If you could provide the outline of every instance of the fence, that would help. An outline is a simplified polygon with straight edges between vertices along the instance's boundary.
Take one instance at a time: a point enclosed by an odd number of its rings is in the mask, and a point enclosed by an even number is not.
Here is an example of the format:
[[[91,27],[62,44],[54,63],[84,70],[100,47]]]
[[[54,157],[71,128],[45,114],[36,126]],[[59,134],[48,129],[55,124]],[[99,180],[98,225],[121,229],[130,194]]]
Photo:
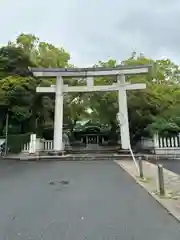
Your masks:
[[[180,142],[179,137],[175,136],[173,137],[159,137],[159,148],[176,148],[180,147]]]
[[[35,144],[35,150],[33,151],[52,151],[53,149],[53,140],[49,140],[39,139],[37,137]],[[24,146],[22,148],[22,152],[27,153],[32,153],[30,152],[34,153],[31,151],[32,145],[31,147],[32,143],[31,142],[24,144]]]
[[[141,145],[143,150],[144,149],[148,149],[152,151],[154,153],[160,155],[180,155],[180,136],[162,137],[161,137],[157,134],[155,134],[153,138],[142,138]],[[32,153],[40,151],[52,151],[53,149],[53,140],[51,140],[39,139],[34,136],[31,136],[31,141],[28,143],[24,144],[24,145],[22,148],[22,152],[28,153]]]
[[[48,151],[53,150],[53,146],[54,148],[53,144],[53,140],[44,140],[43,143],[43,149],[44,151]]]
[[[169,155],[179,155],[180,153],[180,138],[178,134],[178,136],[162,137],[158,136],[158,134],[157,134],[155,135],[154,136],[154,149],[156,154]]]
[[[159,136],[158,134],[155,134],[153,138],[142,138],[140,142],[141,143],[138,143],[139,150],[147,150],[158,155],[180,155],[180,137],[179,135],[166,137]]]
[[[22,149],[22,152],[29,152],[30,147],[30,143],[26,143],[26,145],[25,143]]]

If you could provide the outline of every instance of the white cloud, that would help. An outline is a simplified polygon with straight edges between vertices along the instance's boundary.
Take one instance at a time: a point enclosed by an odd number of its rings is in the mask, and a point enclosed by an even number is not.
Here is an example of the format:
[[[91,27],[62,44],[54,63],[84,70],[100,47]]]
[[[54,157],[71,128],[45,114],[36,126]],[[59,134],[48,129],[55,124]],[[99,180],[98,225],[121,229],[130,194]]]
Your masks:
[[[0,13],[1,19],[4,19],[4,23],[1,29],[1,34],[0,43],[5,43],[9,40],[13,40],[20,32],[28,32],[36,34],[44,41],[49,41],[57,45],[63,45],[67,50],[71,52],[73,62],[78,65],[82,66],[92,64],[100,60],[110,57],[114,58],[118,60],[123,59],[129,56],[134,49],[138,52],[143,52],[150,57],[155,58],[165,56],[172,58],[176,61],[180,61],[179,55],[180,35],[179,29],[180,11],[180,1],[176,0],[128,0],[124,1],[110,0],[93,0],[89,1],[79,0],[51,0],[51,2],[40,0],[37,1],[33,0],[29,1],[25,0],[7,0],[1,3]]]

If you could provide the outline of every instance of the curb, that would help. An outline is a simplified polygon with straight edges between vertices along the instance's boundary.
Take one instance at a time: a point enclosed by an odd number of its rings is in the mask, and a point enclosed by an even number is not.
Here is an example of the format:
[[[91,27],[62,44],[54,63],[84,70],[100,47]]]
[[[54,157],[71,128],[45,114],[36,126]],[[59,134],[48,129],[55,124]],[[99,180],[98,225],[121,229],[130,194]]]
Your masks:
[[[32,161],[36,162],[51,161],[88,161],[99,161],[97,160],[104,161],[108,161],[121,160],[122,158],[122,156],[116,155],[90,155],[86,154],[76,155],[66,154],[68,155],[58,156],[53,156],[45,155],[47,156],[39,155],[41,156],[36,155],[32,156],[28,156],[10,157],[12,156],[2,158],[2,160],[7,160],[22,161],[30,161],[28,162]],[[128,157],[127,160],[129,160]]]
[[[114,162],[120,167],[133,178],[138,185],[140,185],[140,187],[147,191],[148,194],[155,199],[158,204],[165,209],[167,213],[173,217],[176,221],[180,222],[180,215],[177,214],[171,207],[167,207],[166,204],[163,203],[161,199],[154,194],[149,190],[148,190],[144,184],[140,181],[131,173],[123,166],[115,160]]]
[[[65,161],[97,161],[111,161],[118,160],[118,158],[116,157],[102,157],[96,158],[92,156],[92,157],[83,156],[79,157],[75,156],[65,156],[63,157],[37,157],[25,158],[21,157],[15,158],[8,157],[10,158],[3,158],[2,161],[10,161],[27,162],[55,162],[60,161],[58,162]]]

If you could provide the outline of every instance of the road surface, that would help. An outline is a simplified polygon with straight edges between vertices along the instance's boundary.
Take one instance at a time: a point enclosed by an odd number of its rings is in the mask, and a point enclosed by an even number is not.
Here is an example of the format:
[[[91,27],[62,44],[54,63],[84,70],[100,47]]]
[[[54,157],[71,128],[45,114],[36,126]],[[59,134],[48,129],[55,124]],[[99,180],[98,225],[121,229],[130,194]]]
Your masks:
[[[165,168],[175,173],[180,174],[180,160],[172,160],[174,159],[170,160],[172,159],[167,160],[169,159],[162,161],[164,160],[162,160],[157,163],[159,163],[163,165],[164,167]]]
[[[0,239],[15,240],[94,240],[179,240],[180,236],[180,224],[167,213],[148,193],[135,183],[133,179],[118,166],[114,163],[109,161],[93,161],[91,162],[42,162],[36,163],[0,162]]]

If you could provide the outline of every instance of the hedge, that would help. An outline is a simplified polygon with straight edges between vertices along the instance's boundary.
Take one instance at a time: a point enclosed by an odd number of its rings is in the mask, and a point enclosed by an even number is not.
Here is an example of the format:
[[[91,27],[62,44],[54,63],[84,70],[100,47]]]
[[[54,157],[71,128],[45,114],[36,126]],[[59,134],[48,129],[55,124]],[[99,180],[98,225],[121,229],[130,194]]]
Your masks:
[[[21,152],[24,145],[25,144],[29,142],[30,142],[30,137],[31,133],[26,133],[24,134],[8,135],[7,142],[7,146],[9,150],[9,152],[14,153],[19,153]],[[5,139],[5,136],[3,136],[1,137],[0,138],[3,139],[1,138]]]

